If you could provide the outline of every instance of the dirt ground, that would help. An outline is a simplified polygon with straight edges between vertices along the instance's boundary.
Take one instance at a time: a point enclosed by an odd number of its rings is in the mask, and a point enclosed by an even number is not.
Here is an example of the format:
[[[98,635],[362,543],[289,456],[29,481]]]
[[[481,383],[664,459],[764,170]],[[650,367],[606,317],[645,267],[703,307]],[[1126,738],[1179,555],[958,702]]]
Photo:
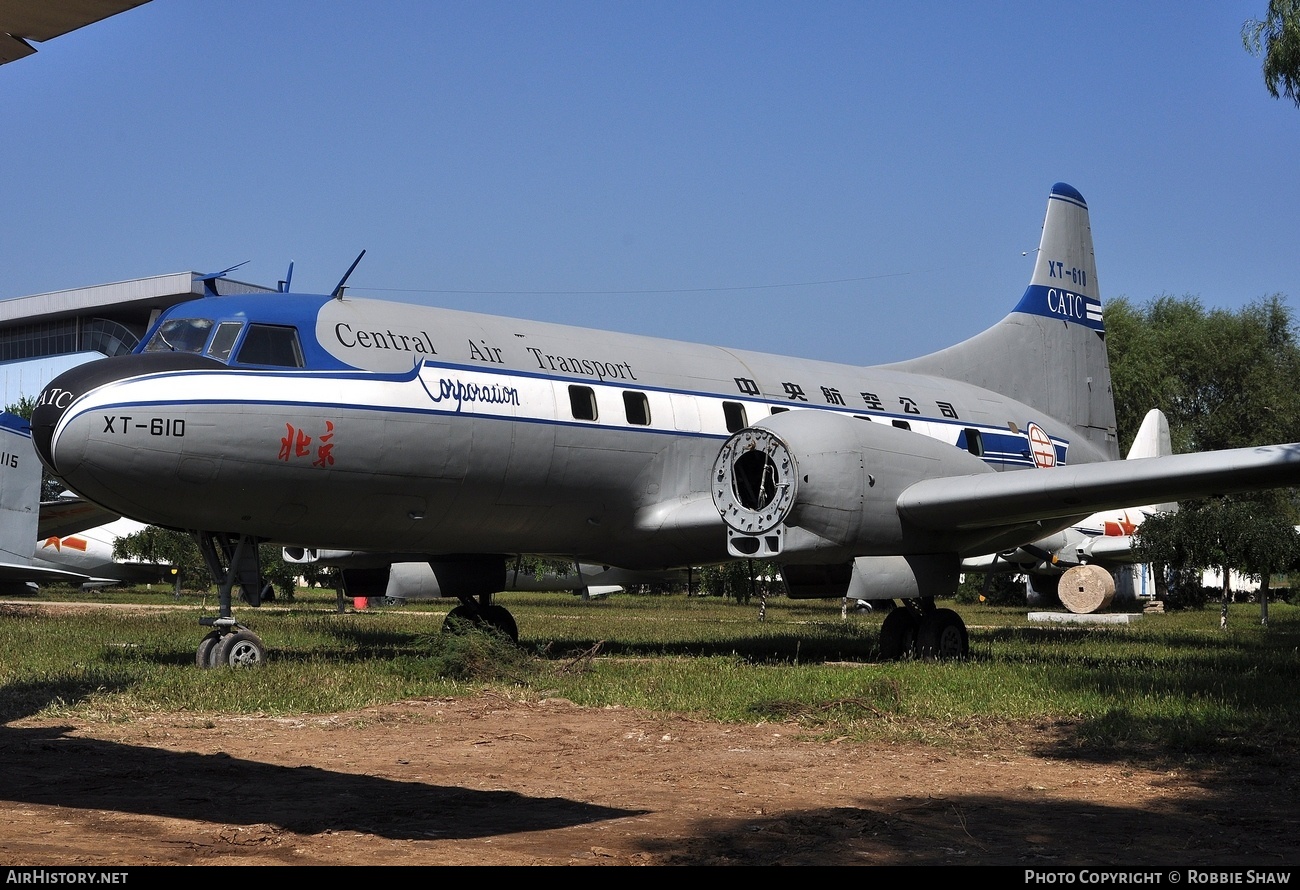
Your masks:
[[[0,859],[7,865],[438,865],[928,864],[1237,866],[1263,868],[1300,864],[1300,815],[1295,774],[1272,764],[1246,761],[1211,772],[1142,767],[1062,754],[1059,727],[1009,728],[994,749],[960,750],[810,740],[793,724],[731,726],[623,709],[584,709],[562,699],[525,703],[484,695],[469,699],[408,701],[353,713],[295,718],[165,715],[117,723],[72,724],[26,719],[0,727]]]

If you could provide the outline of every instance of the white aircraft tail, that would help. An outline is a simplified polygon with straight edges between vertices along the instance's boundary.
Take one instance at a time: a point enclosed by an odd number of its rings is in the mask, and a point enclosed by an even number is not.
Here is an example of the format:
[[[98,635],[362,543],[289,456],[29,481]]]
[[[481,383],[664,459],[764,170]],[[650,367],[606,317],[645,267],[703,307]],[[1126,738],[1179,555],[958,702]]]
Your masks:
[[[1145,415],[1128,453],[1127,459],[1138,459],[1173,455],[1171,437],[1167,419],[1161,410],[1153,408]]]
[[[29,564],[37,541],[39,515],[41,468],[33,447],[28,422],[16,415],[5,412],[0,414],[0,563]]]
[[[991,328],[950,348],[889,367],[967,382],[1011,396],[1075,428],[1105,458],[1118,459],[1116,421],[1088,209],[1082,195],[1068,184],[1058,183],[1052,187],[1031,282],[1014,310]]]
[[[1157,513],[1178,511],[1178,503],[1152,504],[1096,513],[1079,523],[1075,528],[1095,534],[1078,551],[1094,561],[1104,558],[1126,563],[1131,561],[1132,536],[1146,517]],[[1139,460],[1172,455],[1173,451],[1167,418],[1159,409],[1151,409],[1144,417],[1126,459]]]
[[[1145,415],[1126,458],[1130,460],[1168,456],[1173,454],[1171,438],[1168,422],[1162,411],[1153,408]],[[1178,510],[1177,501],[1168,503],[1148,505],[1138,508],[1138,512],[1144,515],[1166,512],[1174,512]]]

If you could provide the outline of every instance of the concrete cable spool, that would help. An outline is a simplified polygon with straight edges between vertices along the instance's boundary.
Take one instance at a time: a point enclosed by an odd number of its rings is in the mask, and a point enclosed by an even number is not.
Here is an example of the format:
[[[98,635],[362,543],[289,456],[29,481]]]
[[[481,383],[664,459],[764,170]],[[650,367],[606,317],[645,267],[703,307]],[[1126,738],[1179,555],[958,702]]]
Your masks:
[[[1103,610],[1110,606],[1115,596],[1115,581],[1109,572],[1095,565],[1079,565],[1071,568],[1064,573],[1059,583],[1059,596],[1062,603],[1069,611],[1078,614],[1089,614]]]

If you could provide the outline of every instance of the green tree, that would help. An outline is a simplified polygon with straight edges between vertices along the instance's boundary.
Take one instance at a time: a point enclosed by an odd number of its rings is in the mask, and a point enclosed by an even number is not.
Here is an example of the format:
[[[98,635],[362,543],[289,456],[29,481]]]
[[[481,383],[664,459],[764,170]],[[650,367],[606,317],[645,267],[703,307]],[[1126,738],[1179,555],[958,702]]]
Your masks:
[[[1300,378],[1300,355],[1292,312],[1282,295],[1276,294],[1249,304],[1238,311],[1205,309],[1196,297],[1158,296],[1140,308],[1121,298],[1106,306],[1107,341],[1121,449],[1125,454],[1148,409],[1158,406],[1168,418],[1175,453],[1300,441],[1300,389],[1293,383]]]
[[[1300,534],[1280,506],[1267,513],[1251,517],[1252,521],[1240,525],[1235,532],[1234,550],[1237,561],[1236,569],[1238,573],[1260,581],[1258,597],[1260,608],[1260,623],[1266,625],[1268,621],[1268,603],[1272,576],[1289,571],[1300,561]]]
[[[704,595],[728,597],[734,598],[738,603],[747,604],[755,593],[769,595],[781,586],[779,565],[771,561],[746,559],[699,568],[697,589]]]
[[[193,590],[209,589],[211,585],[211,579],[197,546],[188,534],[155,526],[147,526],[139,531],[119,538],[114,542],[113,555],[115,559],[137,559],[144,562],[170,565],[179,572],[176,581],[177,587]]]
[[[1193,501],[1182,506],[1179,511],[1150,517],[1141,525],[1135,536],[1135,550],[1141,560],[1175,567],[1182,591],[1180,595],[1188,604],[1200,605],[1202,599],[1195,589],[1201,586],[1201,569],[1215,569],[1222,579],[1221,600],[1225,609],[1231,599],[1230,580],[1232,572],[1260,581],[1261,623],[1267,623],[1267,599],[1272,576],[1292,569],[1300,556],[1300,534],[1286,516],[1285,504],[1262,504],[1255,498],[1226,497]]]
[[[114,559],[136,558],[148,562],[167,563],[179,571],[178,586],[193,590],[209,590],[214,582],[197,544],[189,533],[155,526],[148,526],[140,531],[120,538],[114,543]],[[302,567],[284,562],[281,549],[270,545],[259,545],[259,564],[264,581],[272,583],[276,591],[285,599],[292,599]]]
[[[1108,347],[1122,450],[1126,452],[1142,416],[1152,407],[1160,407],[1167,416],[1176,453],[1300,441],[1300,355],[1293,315],[1281,294],[1256,301],[1238,311],[1206,310],[1196,298],[1162,295],[1139,308],[1121,298],[1106,307]],[[1179,512],[1146,520],[1135,543],[1143,560],[1172,567],[1183,581],[1183,596],[1197,601],[1202,568],[1216,568],[1228,579],[1230,570],[1262,579],[1261,605],[1265,615],[1268,579],[1294,562],[1294,526],[1300,514],[1293,490],[1279,490],[1182,504]]]
[[[36,403],[35,398],[30,396],[21,396],[18,401],[5,408],[5,412],[17,415],[30,422]]]
[[[1244,46],[1255,57],[1263,56],[1263,74],[1266,87],[1273,98],[1280,98],[1283,93],[1300,107],[1300,0],[1269,0],[1266,16],[1263,20],[1249,19],[1243,25],[1241,33]]]

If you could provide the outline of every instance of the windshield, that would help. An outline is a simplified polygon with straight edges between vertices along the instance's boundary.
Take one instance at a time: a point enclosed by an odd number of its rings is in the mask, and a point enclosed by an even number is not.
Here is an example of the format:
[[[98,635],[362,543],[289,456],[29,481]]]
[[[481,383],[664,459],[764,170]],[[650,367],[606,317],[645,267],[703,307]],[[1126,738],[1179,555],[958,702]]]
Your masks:
[[[173,319],[163,323],[150,339],[145,347],[143,352],[162,352],[166,351],[194,353],[201,353],[213,324],[210,319]]]

